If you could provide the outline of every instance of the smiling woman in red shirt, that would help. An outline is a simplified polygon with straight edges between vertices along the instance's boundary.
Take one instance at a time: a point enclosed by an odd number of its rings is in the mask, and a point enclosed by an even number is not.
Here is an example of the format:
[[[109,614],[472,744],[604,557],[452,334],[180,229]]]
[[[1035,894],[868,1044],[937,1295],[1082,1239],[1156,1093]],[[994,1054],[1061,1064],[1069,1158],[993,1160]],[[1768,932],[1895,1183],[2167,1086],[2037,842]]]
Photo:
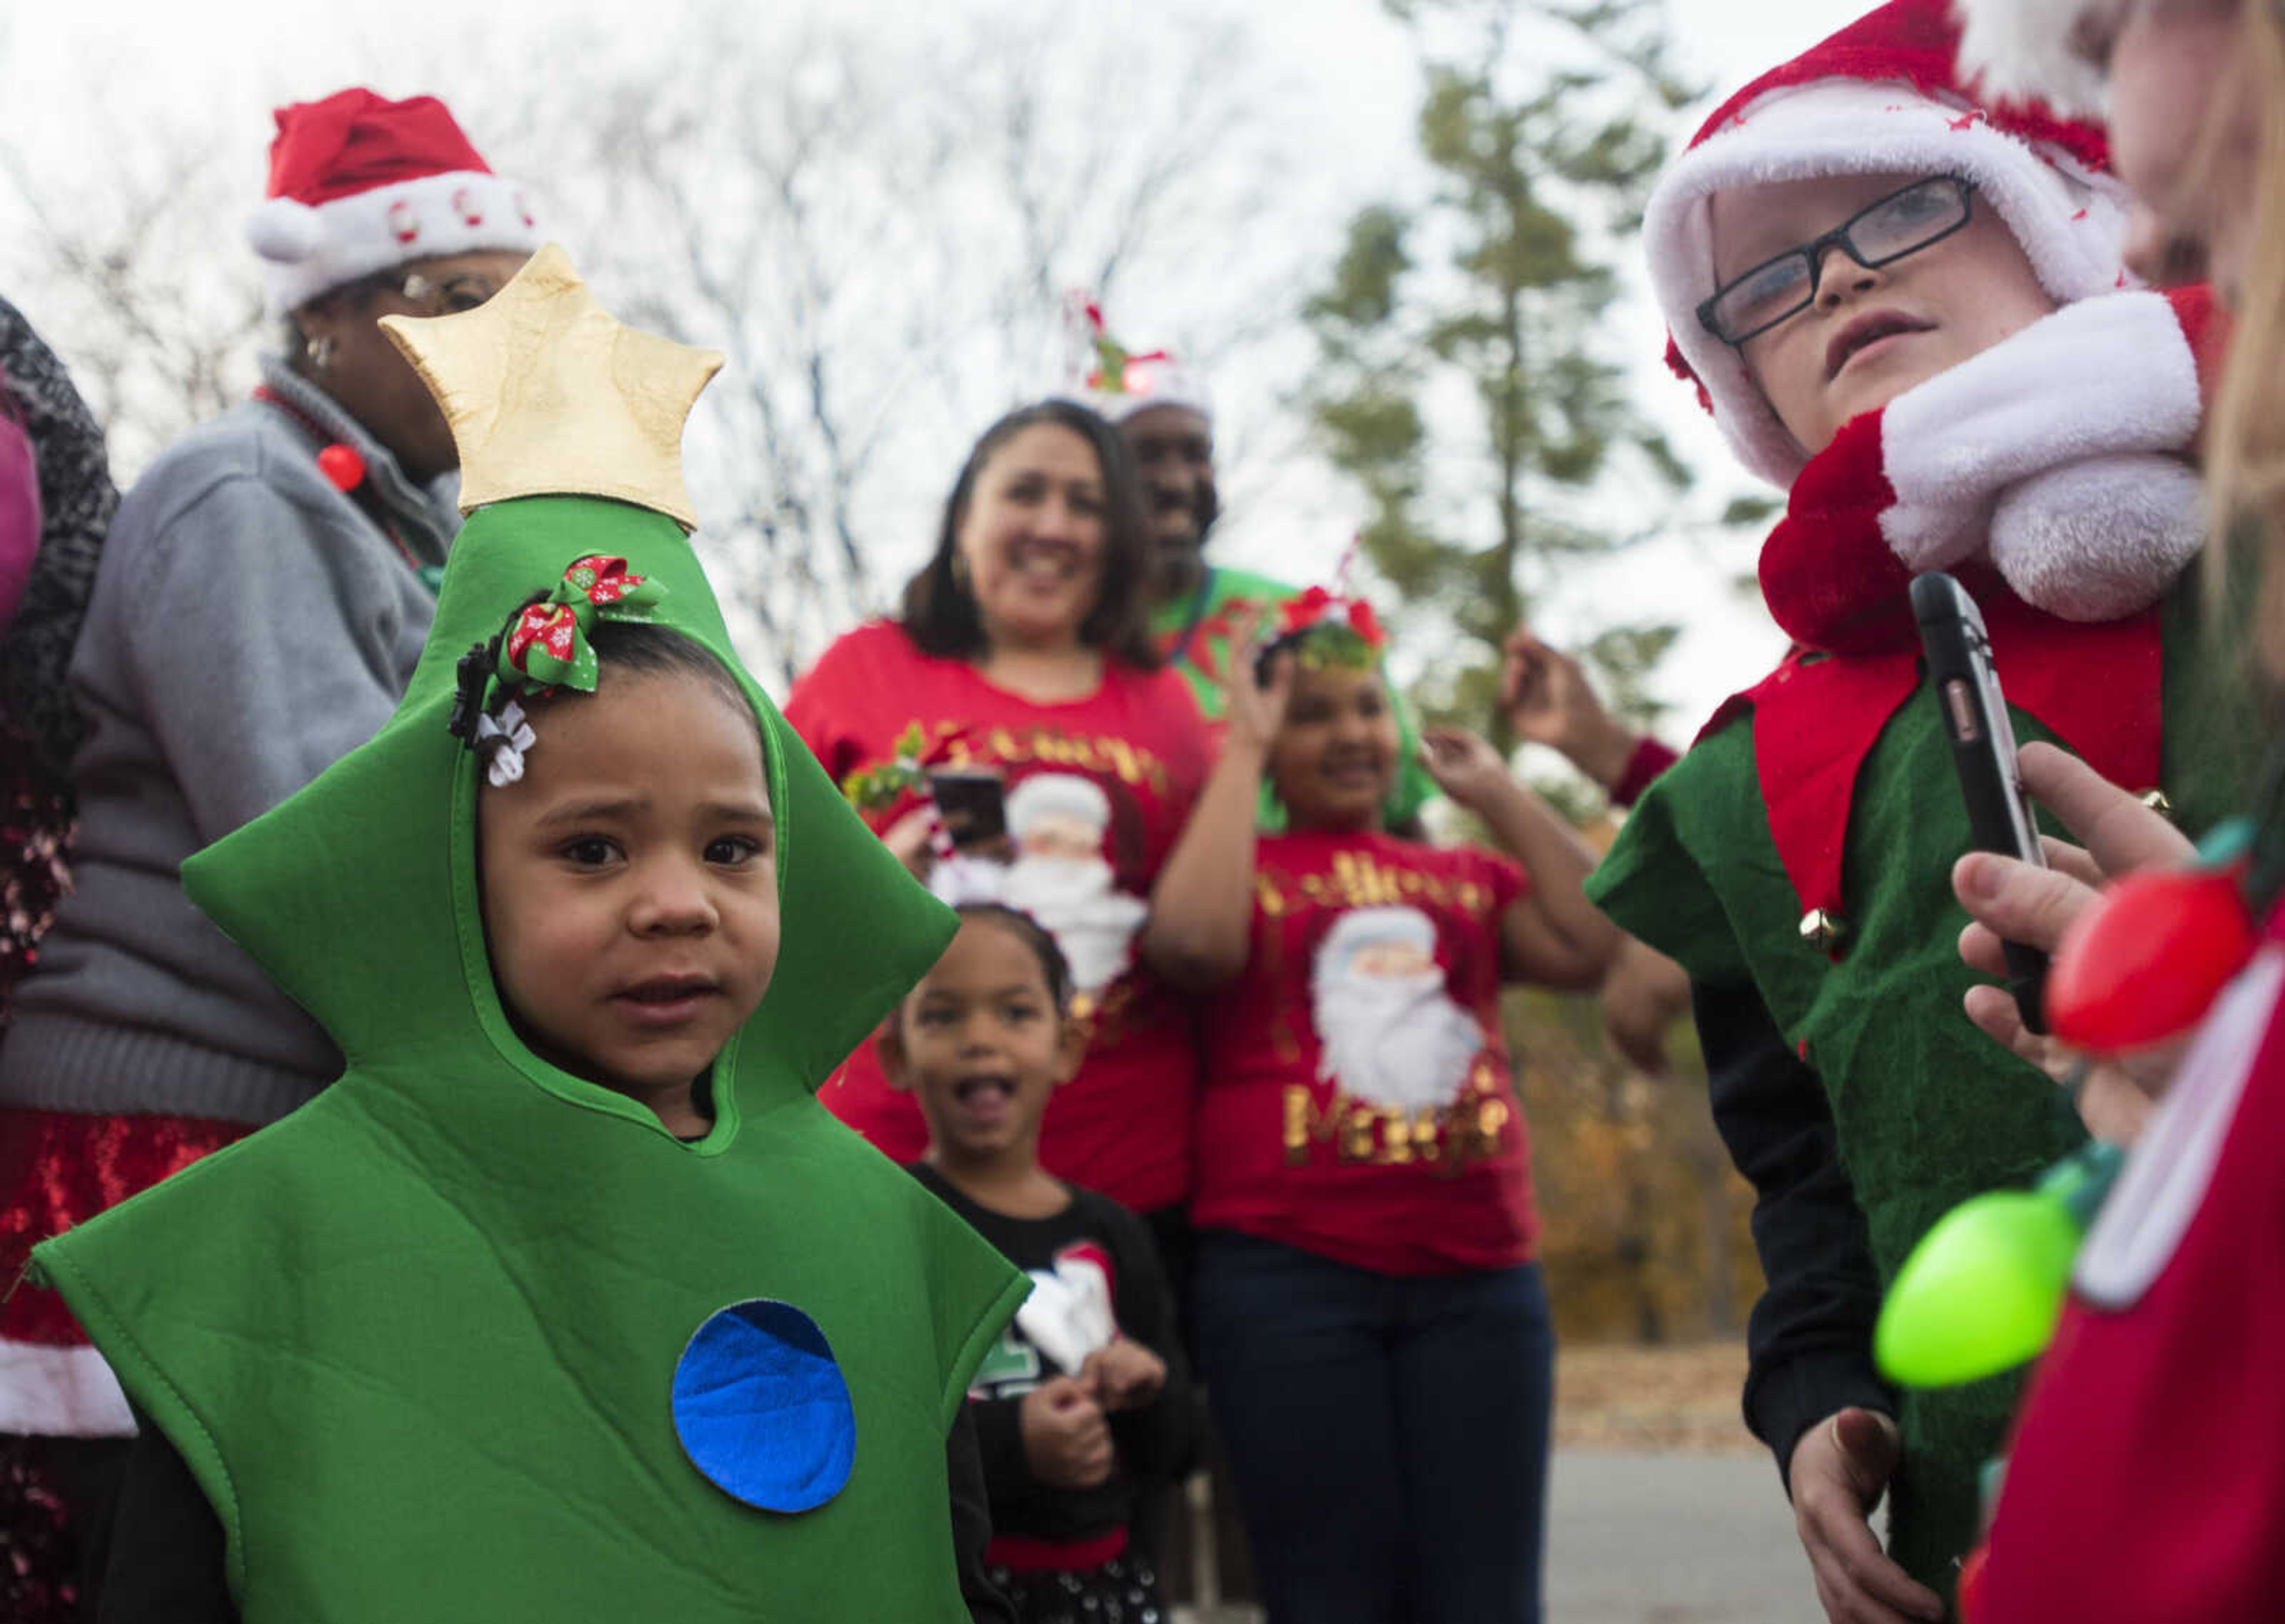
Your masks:
[[[1097,1189],[1149,1217],[1162,1244],[1178,1251],[1197,1067],[1190,1013],[1134,954],[1152,885],[1199,790],[1209,755],[1205,726],[1183,678],[1161,664],[1147,625],[1150,541],[1131,462],[1117,433],[1085,406],[1050,401],[1010,412],[978,439],[948,498],[935,553],[907,585],[899,616],[860,627],[836,641],[791,691],[786,716],[891,847],[948,899],[1013,905],[1046,925],[1074,969],[1076,1013],[1090,1030],[1080,1073],[1056,1094],[1041,1131],[1040,1162],[1054,1175]],[[891,1089],[869,1047],[853,1056],[821,1097],[836,1114],[901,1163],[918,1159],[928,1138],[912,1099]]]

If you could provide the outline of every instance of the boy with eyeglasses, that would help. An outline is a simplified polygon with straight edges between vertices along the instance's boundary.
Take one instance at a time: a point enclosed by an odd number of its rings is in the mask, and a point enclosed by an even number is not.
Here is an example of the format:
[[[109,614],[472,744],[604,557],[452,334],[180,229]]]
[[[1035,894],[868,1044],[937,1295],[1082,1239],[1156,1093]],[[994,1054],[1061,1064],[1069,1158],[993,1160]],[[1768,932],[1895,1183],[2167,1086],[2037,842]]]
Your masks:
[[[2038,1070],[1991,1044],[1967,1019],[1949,869],[1971,840],[1942,718],[1922,696],[1909,577],[1947,569],[1979,600],[2019,737],[2061,741],[2119,782],[2165,789],[2191,821],[2227,808],[2234,707],[2211,700],[2191,661],[2179,582],[2204,533],[2188,453],[2200,420],[2203,297],[2133,292],[2118,252],[2126,211],[2099,127],[1977,102],[1952,75],[1956,35],[1940,0],[1895,0],[1732,97],[1660,181],[1644,230],[1676,371],[1693,382],[1744,464],[1791,493],[1759,561],[1764,600],[1795,645],[1770,679],[1725,704],[1686,757],[1643,797],[1590,890],[1621,925],[1688,969],[1718,1127],[1758,1196],[1753,1227],[1770,1287],[1752,1315],[1745,1413],[1786,1477],[1822,1604],[1836,1621],[1945,1617],[1956,1561],[1975,1542],[1980,1464],[1999,1447],[2015,1388],[2007,1378],[1943,1393],[1893,1393],[1877,1379],[1869,1348],[1882,1287],[1927,1228],[1968,1194],[2029,1181],[2082,1136],[2066,1102]],[[1886,1556],[1867,1523],[1884,1491],[1891,1506]]]

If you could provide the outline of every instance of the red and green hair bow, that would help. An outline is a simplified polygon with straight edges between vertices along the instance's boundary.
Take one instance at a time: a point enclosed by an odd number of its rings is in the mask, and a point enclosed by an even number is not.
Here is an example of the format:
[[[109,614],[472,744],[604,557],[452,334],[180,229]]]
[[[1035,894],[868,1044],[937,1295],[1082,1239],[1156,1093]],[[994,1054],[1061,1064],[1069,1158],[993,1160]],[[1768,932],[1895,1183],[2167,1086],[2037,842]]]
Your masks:
[[[569,687],[591,693],[598,686],[599,669],[589,635],[598,621],[652,623],[665,590],[657,583],[629,572],[625,558],[591,554],[574,561],[546,597],[522,608],[504,633],[496,671],[503,686],[519,688]]]
[[[1378,664],[1386,643],[1386,633],[1370,603],[1362,598],[1345,598],[1317,585],[1279,605],[1277,642],[1294,647],[1300,664],[1311,668],[1366,669]]]

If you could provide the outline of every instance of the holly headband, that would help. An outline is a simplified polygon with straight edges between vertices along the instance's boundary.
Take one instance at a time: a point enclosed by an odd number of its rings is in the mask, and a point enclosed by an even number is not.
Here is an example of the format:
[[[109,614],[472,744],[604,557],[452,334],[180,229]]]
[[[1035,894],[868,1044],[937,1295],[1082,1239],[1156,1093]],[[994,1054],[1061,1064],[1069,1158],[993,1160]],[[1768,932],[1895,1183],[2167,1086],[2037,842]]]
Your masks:
[[[485,759],[488,781],[497,788],[522,778],[524,755],[537,741],[517,694],[540,698],[563,686],[592,694],[598,686],[600,668],[590,637],[598,622],[654,624],[665,590],[660,583],[630,573],[625,558],[592,553],[574,560],[551,590],[520,607],[499,635],[471,647],[458,663],[458,692],[447,728]]]
[[[1370,603],[1362,598],[1346,598],[1321,587],[1314,587],[1279,606],[1277,633],[1271,646],[1292,648],[1298,665],[1309,670],[1370,670],[1378,665],[1386,644],[1386,634]]]

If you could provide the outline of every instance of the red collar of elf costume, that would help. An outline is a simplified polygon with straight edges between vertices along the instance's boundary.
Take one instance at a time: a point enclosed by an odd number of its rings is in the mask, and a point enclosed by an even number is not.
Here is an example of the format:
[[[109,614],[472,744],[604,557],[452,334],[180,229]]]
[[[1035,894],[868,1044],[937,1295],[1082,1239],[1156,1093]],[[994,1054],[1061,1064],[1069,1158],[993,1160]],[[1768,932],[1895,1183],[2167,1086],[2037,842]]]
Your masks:
[[[1858,773],[1885,726],[1920,687],[1919,643],[1907,598],[1910,574],[1884,540],[1879,516],[1896,498],[1879,467],[1876,416],[1851,423],[1797,480],[1787,514],[1765,543],[1759,567],[1765,600],[1795,644],[1770,678],[1726,701],[1699,736],[1702,740],[1748,708],[1754,711],[1756,767],[1774,844],[1809,924],[1821,911],[1828,921],[1846,914],[1842,884],[1846,837]],[[1952,572],[1979,603],[2010,704],[2035,718],[2108,779],[2137,789],[2157,784],[2160,768],[2163,657],[2158,606],[2108,623],[2070,623],[2025,604],[1986,564],[1969,561]],[[1839,938],[1827,930],[1816,938],[1838,957]]]

